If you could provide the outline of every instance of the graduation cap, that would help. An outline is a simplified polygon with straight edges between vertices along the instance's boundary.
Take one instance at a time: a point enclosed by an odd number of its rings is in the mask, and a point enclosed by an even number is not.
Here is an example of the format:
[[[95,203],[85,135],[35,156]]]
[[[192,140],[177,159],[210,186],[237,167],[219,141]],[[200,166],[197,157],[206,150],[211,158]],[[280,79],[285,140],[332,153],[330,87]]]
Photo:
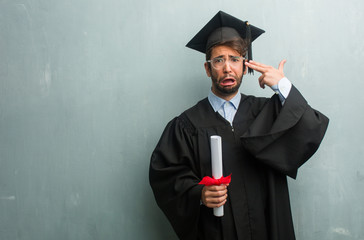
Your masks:
[[[212,47],[219,43],[226,41],[233,40],[239,37],[243,39],[247,40],[248,46],[248,60],[252,60],[252,50],[251,43],[263,33],[266,32],[265,31],[252,25],[247,21],[243,21],[228,14],[222,11],[219,11],[193,38],[187,43],[186,47],[196,50],[200,52],[205,53]],[[249,73],[253,73],[253,70],[249,68]]]

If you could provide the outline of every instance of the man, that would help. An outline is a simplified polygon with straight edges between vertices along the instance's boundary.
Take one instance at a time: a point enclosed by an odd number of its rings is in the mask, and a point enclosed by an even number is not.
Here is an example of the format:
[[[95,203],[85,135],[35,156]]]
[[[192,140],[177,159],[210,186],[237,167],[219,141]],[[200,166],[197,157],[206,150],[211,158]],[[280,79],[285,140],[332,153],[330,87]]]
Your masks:
[[[284,75],[283,70],[285,60],[280,63],[278,69],[252,61],[251,42],[261,35],[264,31],[221,11],[186,45],[191,48],[206,53],[205,71],[212,81],[211,91],[207,97],[169,122],[151,157],[150,170],[150,181],[157,203],[169,220],[180,239],[199,239],[290,240],[295,239],[290,207],[286,175],[296,179],[297,169],[313,155],[319,146],[327,128],[328,120],[325,116],[310,107],[298,91]],[[205,186],[198,184],[204,176],[211,176],[210,136],[217,135],[222,136],[222,147],[224,176],[231,174],[231,184]],[[276,93],[270,99],[244,95],[238,92],[244,74],[253,70],[262,74],[259,78],[259,83],[262,88],[269,85]],[[224,206],[224,217],[214,217],[212,208]]]

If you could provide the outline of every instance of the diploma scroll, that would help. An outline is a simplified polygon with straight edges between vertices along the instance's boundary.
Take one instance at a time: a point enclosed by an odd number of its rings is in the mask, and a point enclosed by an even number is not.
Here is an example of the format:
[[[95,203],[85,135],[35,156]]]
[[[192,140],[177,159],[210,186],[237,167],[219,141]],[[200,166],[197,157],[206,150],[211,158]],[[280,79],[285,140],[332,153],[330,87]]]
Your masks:
[[[211,156],[212,172],[212,176],[216,179],[220,179],[223,175],[222,154],[222,146],[221,137],[216,135],[210,137],[211,149]],[[218,217],[222,217],[224,214],[224,209],[222,205],[221,207],[215,208],[213,209],[214,215]]]

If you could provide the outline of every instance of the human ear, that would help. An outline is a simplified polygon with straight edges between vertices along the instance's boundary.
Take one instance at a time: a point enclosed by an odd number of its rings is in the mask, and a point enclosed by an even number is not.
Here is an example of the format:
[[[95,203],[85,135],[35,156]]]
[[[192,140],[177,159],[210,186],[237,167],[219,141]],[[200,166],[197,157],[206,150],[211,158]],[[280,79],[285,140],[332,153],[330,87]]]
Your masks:
[[[204,64],[204,65],[206,73],[208,77],[211,77],[211,70],[209,65],[206,61]]]

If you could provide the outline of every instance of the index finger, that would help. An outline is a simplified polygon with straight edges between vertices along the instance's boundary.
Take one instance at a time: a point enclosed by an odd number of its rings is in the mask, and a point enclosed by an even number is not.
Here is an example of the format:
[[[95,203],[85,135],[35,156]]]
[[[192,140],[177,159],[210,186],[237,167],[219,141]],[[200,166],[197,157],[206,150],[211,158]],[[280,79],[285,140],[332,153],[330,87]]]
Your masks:
[[[266,68],[249,62],[246,62],[246,66],[248,66],[248,67],[261,73],[264,73],[266,70]]]
[[[268,65],[266,65],[262,63],[251,60],[248,62],[251,64],[265,68],[271,67]]]

